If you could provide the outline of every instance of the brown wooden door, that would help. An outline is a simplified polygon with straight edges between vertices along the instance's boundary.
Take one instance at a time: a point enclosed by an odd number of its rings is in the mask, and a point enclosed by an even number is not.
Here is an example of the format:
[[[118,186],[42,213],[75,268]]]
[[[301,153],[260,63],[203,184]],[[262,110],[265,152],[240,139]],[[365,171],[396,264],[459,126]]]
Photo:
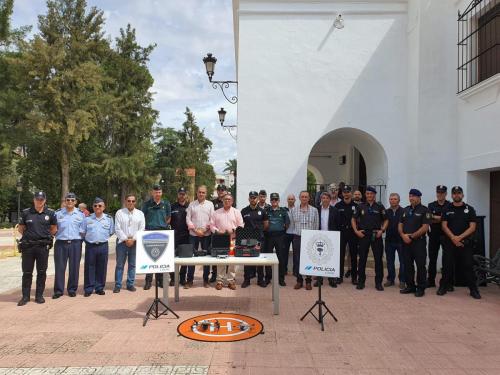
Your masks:
[[[498,249],[500,249],[500,171],[496,171],[490,173],[490,257],[493,257]]]

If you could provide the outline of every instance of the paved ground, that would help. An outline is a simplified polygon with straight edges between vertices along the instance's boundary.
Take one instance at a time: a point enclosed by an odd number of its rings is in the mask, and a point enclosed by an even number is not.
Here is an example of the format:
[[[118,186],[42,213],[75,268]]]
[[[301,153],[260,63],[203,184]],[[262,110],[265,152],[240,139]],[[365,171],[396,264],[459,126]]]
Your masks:
[[[153,291],[122,292],[115,295],[111,291],[113,283],[109,282],[106,295],[84,298],[81,293],[75,298],[63,297],[57,300],[47,299],[47,304],[39,305],[32,302],[22,308],[15,305],[21,294],[18,288],[0,294],[0,374],[23,373],[54,373],[77,374],[101,373],[226,374],[343,374],[455,374],[500,374],[500,289],[494,285],[481,289],[483,300],[474,301],[463,287],[444,297],[437,297],[433,288],[423,299],[401,295],[394,287],[378,293],[374,288],[371,269],[367,289],[360,291],[345,283],[336,289],[324,287],[324,298],[339,320],[337,324],[327,316],[325,332],[321,332],[318,324],[310,317],[301,322],[299,317],[315,302],[316,291],[293,290],[293,277],[287,276],[288,287],[281,289],[281,316],[272,316],[271,287],[264,289],[253,284],[250,288],[218,291],[201,287],[201,273],[196,273],[195,288],[181,291],[180,303],[171,302],[172,307],[181,317],[180,321],[169,316],[142,326],[143,317],[153,297]],[[176,327],[182,320],[205,312],[228,311],[250,315],[264,322],[265,333],[251,340],[232,343],[201,343],[178,337]],[[14,267],[6,265],[12,259],[2,259],[0,263],[0,280],[6,280],[4,271]],[[109,262],[108,281],[113,279],[114,259],[112,255]],[[49,276],[46,296],[50,296],[53,278]],[[142,275],[138,285],[144,285]]]

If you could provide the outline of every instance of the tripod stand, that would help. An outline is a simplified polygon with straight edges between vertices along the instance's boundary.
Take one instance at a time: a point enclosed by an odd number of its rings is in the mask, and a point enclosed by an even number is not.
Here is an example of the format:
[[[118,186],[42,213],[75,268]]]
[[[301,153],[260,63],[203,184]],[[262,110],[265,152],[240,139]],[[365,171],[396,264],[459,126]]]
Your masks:
[[[321,326],[321,330],[324,331],[324,317],[328,314],[330,314],[336,322],[338,321],[334,314],[330,310],[322,299],[321,289],[323,281],[322,276],[318,281],[318,299],[308,311],[300,318],[301,322],[309,313],[313,316]],[[319,313],[317,317],[314,313],[313,310],[317,305],[319,309]],[[327,310],[323,314],[323,308]]]
[[[150,316],[157,320],[160,316],[165,315],[170,311],[176,318],[180,317],[162,301],[158,296],[158,278],[156,273],[155,275],[155,298],[148,310],[144,318],[143,322],[143,326],[145,326],[150,318]],[[166,310],[159,312],[159,305],[163,306]],[[163,286],[168,288],[168,284]]]

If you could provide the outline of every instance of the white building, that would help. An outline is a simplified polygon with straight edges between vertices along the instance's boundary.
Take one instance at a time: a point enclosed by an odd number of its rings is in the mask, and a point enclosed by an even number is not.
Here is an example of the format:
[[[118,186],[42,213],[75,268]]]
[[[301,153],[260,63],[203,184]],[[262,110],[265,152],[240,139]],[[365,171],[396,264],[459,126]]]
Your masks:
[[[349,184],[375,184],[387,186],[380,199],[386,204],[389,192],[400,192],[406,205],[409,187],[418,187],[423,191],[425,204],[435,199],[435,185],[463,185],[467,201],[476,208],[478,214],[486,216],[486,248],[500,248],[500,67],[500,0],[435,0],[315,0],[233,0],[238,89],[238,204],[244,206],[249,191],[264,188],[269,192],[296,193],[306,188],[306,171],[311,169],[320,183],[344,181]],[[334,21],[341,13],[345,28],[335,28]],[[460,10],[463,20],[457,21]]]

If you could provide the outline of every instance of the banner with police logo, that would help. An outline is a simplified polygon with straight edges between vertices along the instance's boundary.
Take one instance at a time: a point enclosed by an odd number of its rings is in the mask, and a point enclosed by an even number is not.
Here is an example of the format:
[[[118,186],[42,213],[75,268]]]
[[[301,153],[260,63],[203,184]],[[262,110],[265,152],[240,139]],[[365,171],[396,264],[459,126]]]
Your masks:
[[[301,235],[300,274],[304,275],[330,277],[340,277],[340,232],[336,231],[302,230]]]
[[[141,231],[137,232],[136,257],[136,273],[140,274],[145,273],[157,273],[174,272],[174,251],[175,247],[174,234],[174,230],[159,230],[157,231]]]

